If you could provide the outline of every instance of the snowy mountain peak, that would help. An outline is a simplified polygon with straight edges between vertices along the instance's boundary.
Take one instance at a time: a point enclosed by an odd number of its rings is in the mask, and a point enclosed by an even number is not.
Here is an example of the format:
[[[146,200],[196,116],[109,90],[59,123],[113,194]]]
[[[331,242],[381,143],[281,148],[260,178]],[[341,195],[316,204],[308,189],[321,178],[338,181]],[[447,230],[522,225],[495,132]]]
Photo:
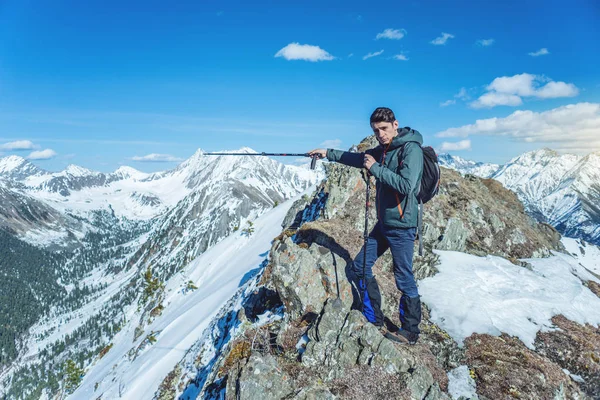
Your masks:
[[[543,149],[536,150],[529,152],[523,154],[519,156],[512,159],[507,165],[516,164],[524,166],[529,166],[537,164],[547,165],[548,163],[552,162],[556,159],[561,159],[568,163],[574,163],[578,161],[581,157],[571,154],[562,154],[562,155],[555,151],[547,148],[541,148]]]
[[[74,177],[80,177],[99,174],[99,172],[96,172],[80,166],[72,164],[69,164],[65,170],[64,169],[63,173]]]
[[[135,180],[140,180],[145,178],[149,176],[149,174],[140,171],[128,166],[122,166],[115,170],[112,175],[122,179],[131,178]]]
[[[28,163],[28,161],[22,157],[14,155],[11,155],[0,159],[0,173],[4,173],[12,171],[18,168],[24,164]]]
[[[8,178],[16,180],[21,180],[31,176],[40,175],[45,172],[21,156],[12,155],[0,159],[0,174]]]
[[[441,166],[459,171],[463,174],[467,173],[485,178],[492,176],[497,171],[499,167],[497,164],[485,163],[466,160],[458,156],[454,156],[447,153],[438,155],[438,159]]]
[[[237,150],[230,151],[228,152],[237,153],[248,153],[250,154],[259,153],[253,149],[249,147],[243,147]]]

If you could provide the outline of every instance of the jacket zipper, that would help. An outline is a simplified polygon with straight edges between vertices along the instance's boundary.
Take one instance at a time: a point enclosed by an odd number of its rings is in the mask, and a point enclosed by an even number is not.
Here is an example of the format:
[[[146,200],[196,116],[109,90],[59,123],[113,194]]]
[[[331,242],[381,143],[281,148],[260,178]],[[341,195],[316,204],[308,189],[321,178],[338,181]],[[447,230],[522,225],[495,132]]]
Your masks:
[[[380,197],[379,193],[381,184],[377,186],[376,200],[379,220],[383,222],[383,218],[381,218]],[[384,169],[385,167],[384,163],[385,161],[386,155],[389,147],[391,144],[391,140],[389,144],[388,144],[383,152],[381,160],[381,164]]]

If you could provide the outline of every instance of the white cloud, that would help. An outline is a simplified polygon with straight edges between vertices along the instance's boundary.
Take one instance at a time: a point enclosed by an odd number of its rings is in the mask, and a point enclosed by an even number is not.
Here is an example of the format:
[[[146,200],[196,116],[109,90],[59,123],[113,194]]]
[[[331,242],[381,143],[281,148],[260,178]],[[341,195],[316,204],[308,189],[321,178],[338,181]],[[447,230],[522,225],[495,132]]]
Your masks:
[[[442,153],[452,151],[458,151],[471,150],[471,141],[468,139],[457,142],[443,142],[441,146],[440,147],[438,152]]]
[[[472,135],[495,136],[506,136],[518,141],[543,143],[560,150],[585,154],[594,151],[600,150],[600,103],[579,103],[559,107],[544,112],[522,111],[517,111],[504,118],[493,118],[478,120],[473,124],[450,129],[437,133],[436,137],[448,138],[453,137],[468,137]]]
[[[494,91],[502,93],[514,94],[520,96],[532,96],[535,91],[533,86],[534,82],[537,78],[535,75],[524,73],[523,74],[519,74],[509,77],[507,76],[495,78],[487,87],[487,91]]]
[[[350,53],[347,57],[350,58],[354,56],[354,53]]]
[[[468,100],[469,98],[469,96],[466,88],[465,87],[461,87],[461,88],[457,94],[454,97],[461,100]]]
[[[173,156],[168,154],[162,154],[153,153],[143,156],[135,156],[130,159],[134,161],[147,162],[179,162],[184,160],[178,157]]]
[[[0,149],[5,150],[13,151],[26,150],[31,150],[37,148],[37,146],[32,142],[28,140],[18,140],[20,141],[15,141],[6,143],[2,145],[0,145]]]
[[[537,91],[536,97],[543,98],[575,97],[579,93],[578,89],[574,84],[562,82],[557,82],[551,81]]]
[[[398,40],[403,38],[406,34],[406,30],[402,29],[388,29],[390,28],[386,29],[382,32],[377,34],[376,39],[376,40],[381,39],[387,39]]]
[[[482,47],[487,47],[492,45],[492,44],[496,41],[492,38],[488,39],[481,39],[476,42],[476,44]]]
[[[275,54],[275,57],[282,57],[288,60],[302,60],[314,62],[321,61],[328,61],[336,58],[318,46],[308,45],[309,44],[290,43]]]
[[[475,109],[484,108],[492,108],[498,106],[517,106],[522,104],[522,100],[519,96],[511,94],[502,93],[494,92],[489,92],[479,97],[476,101],[469,104],[470,107]]]
[[[46,149],[44,150],[31,152],[27,158],[31,160],[45,160],[53,158],[58,154],[53,150],[51,149]]]
[[[534,97],[542,99],[565,97],[573,97],[579,94],[578,88],[573,83],[558,82],[552,81],[542,76],[524,73],[508,77],[508,76],[495,78],[486,88],[488,92],[479,97],[476,101],[470,103],[470,107],[475,108],[490,108],[501,105],[510,106],[517,106],[522,104],[522,97]]]
[[[451,39],[455,37],[454,35],[448,33],[442,32],[442,36],[438,37],[430,42],[431,44],[436,45],[445,45],[449,38],[450,39]]]
[[[547,55],[550,54],[547,48],[541,48],[541,49],[535,52],[533,52],[527,53],[531,56],[535,57],[543,55]]]
[[[331,148],[338,149],[341,147],[342,141],[343,140],[337,139],[330,139],[332,140],[327,140],[323,141],[320,145],[320,147],[327,148]]]
[[[397,60],[407,61],[410,59],[404,54],[398,54],[393,56],[393,58]]]
[[[440,104],[441,107],[445,107],[447,106],[456,104],[456,99],[462,100],[465,101],[469,99],[470,98],[469,96],[466,88],[462,87],[456,95],[454,95],[454,99],[452,99],[445,101],[441,103]]]
[[[366,60],[373,57],[379,56],[379,55],[383,54],[384,50],[381,50],[376,52],[370,53],[369,53],[363,57],[363,60]]]

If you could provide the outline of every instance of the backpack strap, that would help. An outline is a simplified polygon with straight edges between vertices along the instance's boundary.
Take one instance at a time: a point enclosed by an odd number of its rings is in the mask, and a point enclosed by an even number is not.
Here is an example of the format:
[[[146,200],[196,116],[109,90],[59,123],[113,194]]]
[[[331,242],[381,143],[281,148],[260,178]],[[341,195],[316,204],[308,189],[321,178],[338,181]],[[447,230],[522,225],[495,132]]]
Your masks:
[[[418,220],[418,229],[419,251],[419,256],[423,256],[423,226],[422,228],[423,220],[423,209],[424,205],[422,201],[423,200],[419,200],[419,204],[418,209],[419,207]]]

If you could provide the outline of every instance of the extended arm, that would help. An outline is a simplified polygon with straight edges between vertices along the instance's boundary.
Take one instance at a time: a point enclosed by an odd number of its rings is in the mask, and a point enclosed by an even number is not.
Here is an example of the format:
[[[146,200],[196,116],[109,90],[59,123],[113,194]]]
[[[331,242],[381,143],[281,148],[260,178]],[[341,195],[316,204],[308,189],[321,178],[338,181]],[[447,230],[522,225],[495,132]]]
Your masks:
[[[376,158],[377,148],[372,149],[368,149],[363,153],[356,153],[338,150],[330,149],[327,150],[327,160],[337,162],[346,165],[358,168],[362,168],[363,166],[365,153],[370,155]]]

